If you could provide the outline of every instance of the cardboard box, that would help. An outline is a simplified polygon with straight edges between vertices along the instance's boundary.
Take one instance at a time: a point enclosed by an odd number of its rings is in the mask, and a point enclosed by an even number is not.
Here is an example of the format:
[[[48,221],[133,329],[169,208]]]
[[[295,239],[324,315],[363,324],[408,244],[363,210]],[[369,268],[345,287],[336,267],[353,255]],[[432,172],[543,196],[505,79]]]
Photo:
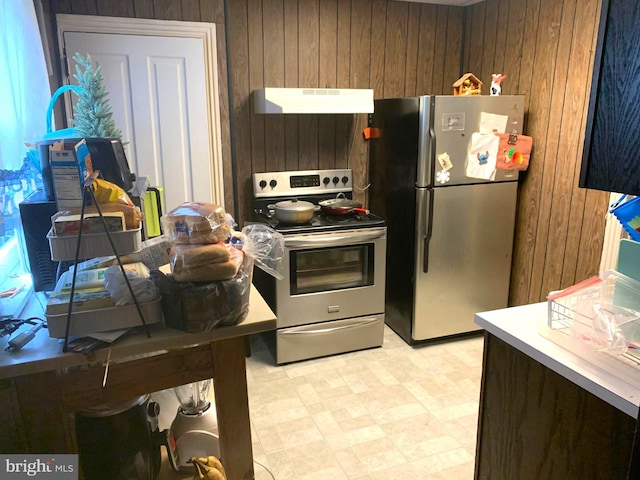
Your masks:
[[[85,214],[82,224],[82,234],[104,233],[104,225],[105,223],[109,232],[125,231],[125,220],[123,212],[105,212],[103,215],[104,223],[98,214],[94,213]],[[72,215],[62,215],[55,218],[52,225],[55,236],[78,236],[80,229],[80,219],[81,215],[76,214]]]

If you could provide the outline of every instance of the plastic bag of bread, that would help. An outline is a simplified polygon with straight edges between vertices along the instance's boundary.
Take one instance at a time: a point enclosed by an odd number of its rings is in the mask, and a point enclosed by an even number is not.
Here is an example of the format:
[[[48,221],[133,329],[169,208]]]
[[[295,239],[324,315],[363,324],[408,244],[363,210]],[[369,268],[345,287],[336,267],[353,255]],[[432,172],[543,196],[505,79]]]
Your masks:
[[[128,230],[134,230],[139,228],[143,217],[141,210],[137,206],[118,203],[99,203],[100,210],[104,213],[111,212],[123,212],[125,220],[126,228]],[[64,212],[65,215],[77,215],[81,214],[81,207],[73,207]],[[85,214],[97,214],[97,209],[95,205],[89,205],[85,207]]]
[[[242,256],[243,260],[242,264],[233,278],[228,280],[211,282],[178,282],[173,275],[166,275],[159,271],[153,270],[150,277],[156,286],[160,289],[162,298],[161,302],[166,325],[170,327],[193,333],[209,331],[216,327],[237,324],[245,318],[249,308],[249,299],[253,268],[253,260],[247,256]]]
[[[164,233],[172,243],[181,244],[210,244],[222,242],[229,236],[230,228],[227,223],[225,210],[220,206],[212,204],[199,202],[187,202],[162,216],[161,220]]]
[[[237,273],[243,261],[243,252],[222,242],[217,244],[185,245],[174,245],[170,252],[170,262],[172,273],[177,281],[186,282],[219,281],[233,278]]]

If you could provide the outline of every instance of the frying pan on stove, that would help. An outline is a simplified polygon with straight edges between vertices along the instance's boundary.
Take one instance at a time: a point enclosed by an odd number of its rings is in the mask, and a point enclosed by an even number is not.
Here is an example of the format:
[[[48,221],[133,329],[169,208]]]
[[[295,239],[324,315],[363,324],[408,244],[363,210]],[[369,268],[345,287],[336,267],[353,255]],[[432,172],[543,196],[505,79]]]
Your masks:
[[[339,193],[334,199],[329,199],[318,202],[319,207],[320,206],[323,213],[331,215],[347,215],[355,213],[369,214],[369,210],[362,208],[362,203],[357,201],[346,198],[343,193]]]

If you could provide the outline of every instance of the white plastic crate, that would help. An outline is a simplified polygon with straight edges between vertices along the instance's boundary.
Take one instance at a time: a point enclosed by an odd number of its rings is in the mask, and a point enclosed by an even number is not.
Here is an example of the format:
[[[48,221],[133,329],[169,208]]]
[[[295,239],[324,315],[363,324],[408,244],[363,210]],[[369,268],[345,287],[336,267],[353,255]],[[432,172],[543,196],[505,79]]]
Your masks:
[[[606,271],[602,279],[594,277],[559,292],[552,292],[548,297],[548,318],[538,324],[539,334],[615,376],[640,388],[640,283],[615,271]]]
[[[83,234],[81,240],[80,250],[78,258],[83,259],[114,255],[114,252],[106,233],[97,233],[95,234]],[[58,236],[54,235],[53,231],[49,230],[47,237],[49,241],[52,261],[71,261],[75,259],[78,237],[76,236]],[[133,230],[129,230],[118,232],[110,232],[110,234],[118,255],[123,255],[137,252],[141,250],[141,228]]]

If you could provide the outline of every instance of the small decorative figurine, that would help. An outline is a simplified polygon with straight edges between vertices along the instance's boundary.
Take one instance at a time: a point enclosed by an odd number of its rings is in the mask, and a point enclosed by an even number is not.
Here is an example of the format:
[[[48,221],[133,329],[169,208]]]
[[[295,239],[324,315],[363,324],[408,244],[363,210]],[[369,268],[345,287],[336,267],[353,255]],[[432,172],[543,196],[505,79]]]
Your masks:
[[[492,74],[492,81],[490,89],[490,95],[493,96],[497,96],[501,95],[501,84],[504,79],[506,79],[506,75],[500,74]]]
[[[477,158],[480,165],[484,165],[488,163],[489,153],[487,150],[485,153],[482,153],[478,152],[477,154]]]
[[[453,83],[453,95],[460,96],[477,95],[481,95],[482,82],[472,73],[466,73],[461,77],[457,81]]]

